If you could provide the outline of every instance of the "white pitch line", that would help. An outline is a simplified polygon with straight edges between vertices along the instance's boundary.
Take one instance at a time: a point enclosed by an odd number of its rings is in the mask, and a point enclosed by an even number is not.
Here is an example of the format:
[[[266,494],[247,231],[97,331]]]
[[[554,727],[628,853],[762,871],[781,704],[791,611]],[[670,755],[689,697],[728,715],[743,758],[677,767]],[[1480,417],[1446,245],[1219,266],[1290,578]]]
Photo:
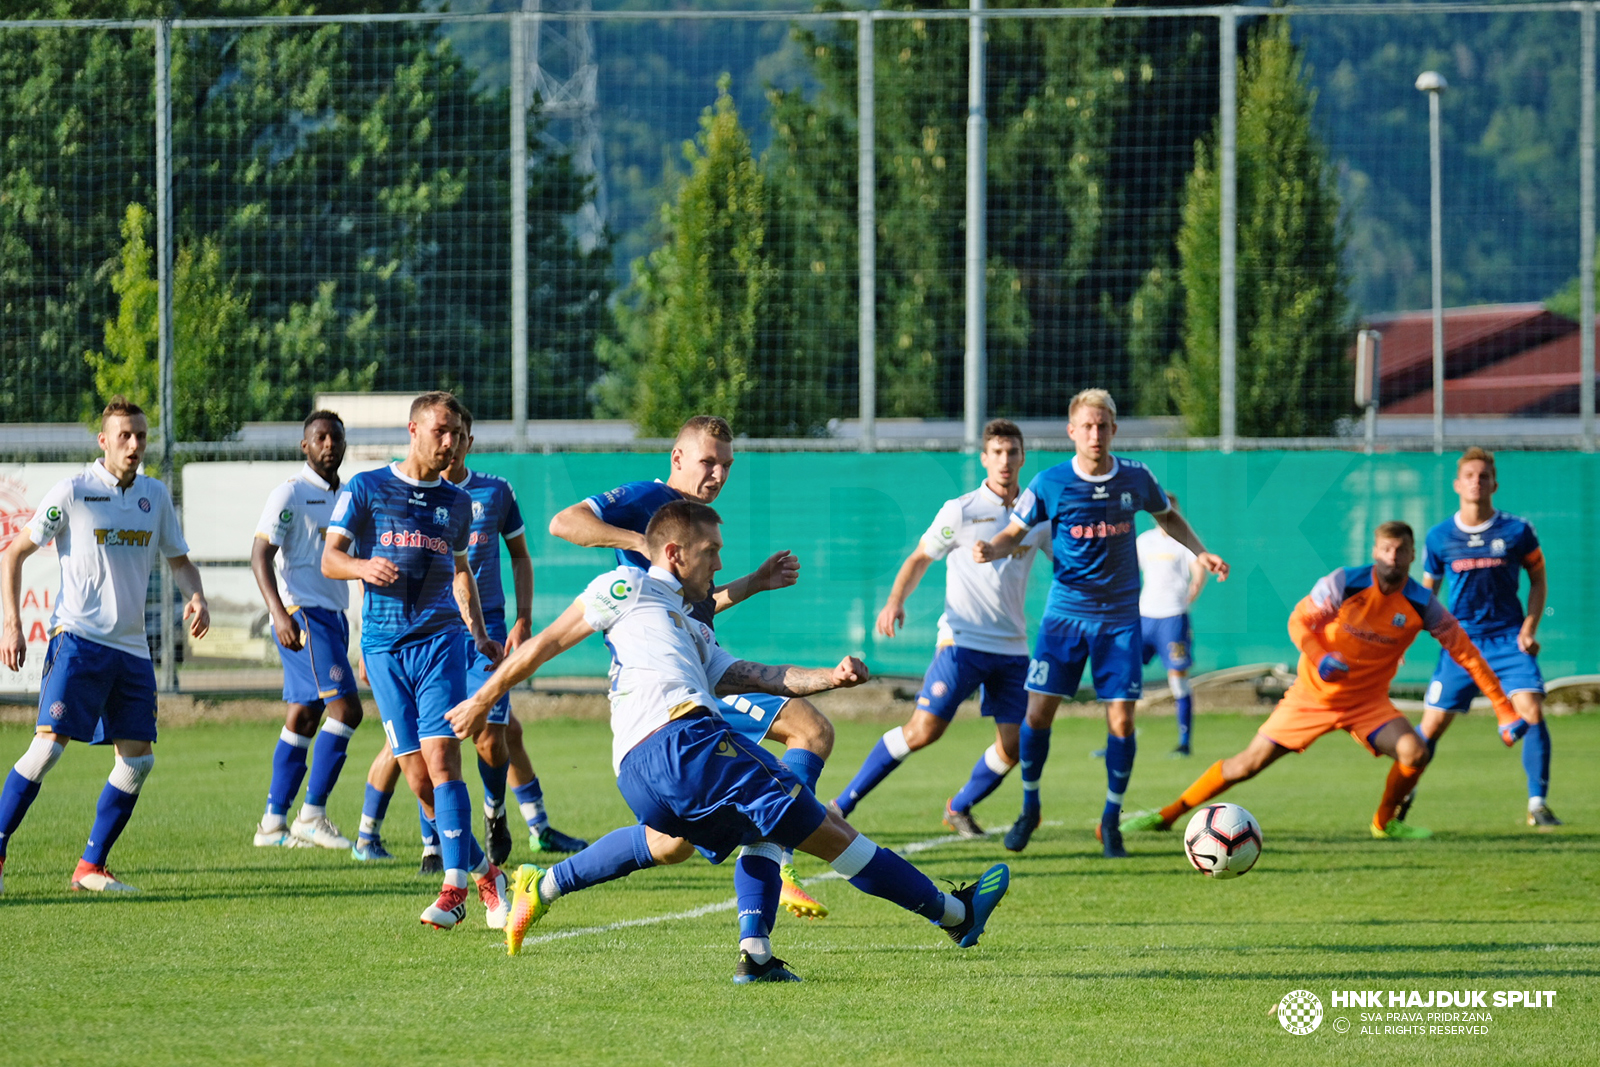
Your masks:
[[[571,938],[608,933],[628,928],[648,926],[669,922],[693,919],[736,909],[737,898],[729,899],[673,913],[637,919],[619,921],[603,925],[557,931],[527,939],[522,943],[524,947]],[[907,844],[892,850],[902,856],[908,856],[965,840],[958,835],[951,834]],[[803,880],[802,886],[844,878],[838,872],[830,870]],[[1009,825],[990,832],[989,837],[999,837],[1009,829]],[[1041,822],[1041,827],[1054,827],[1063,825],[1058,821]]]

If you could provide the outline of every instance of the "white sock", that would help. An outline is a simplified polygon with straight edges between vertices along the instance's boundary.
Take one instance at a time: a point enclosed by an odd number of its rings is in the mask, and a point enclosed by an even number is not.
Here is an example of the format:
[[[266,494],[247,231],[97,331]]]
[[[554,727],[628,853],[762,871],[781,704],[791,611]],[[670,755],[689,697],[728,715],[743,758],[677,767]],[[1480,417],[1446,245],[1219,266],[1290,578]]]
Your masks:
[[[288,825],[284,814],[267,811],[263,816],[261,823],[262,832],[268,832],[285,829]]]
[[[444,872],[443,883],[446,887],[463,888],[467,887],[467,872],[457,869],[451,869]]]
[[[561,896],[562,892],[554,876],[553,871],[547,869],[539,883],[537,889],[540,901],[548,904]]]
[[[435,856],[441,855],[439,847],[436,843],[429,843],[424,845],[422,853],[424,857],[432,855]]]
[[[781,853],[780,864],[780,868],[787,867],[792,865],[794,854],[792,849],[784,848]]]
[[[303,803],[296,821],[303,822],[311,822],[321,818],[325,817],[325,806],[318,806],[307,803]]]
[[[486,818],[495,818],[504,816],[506,810],[503,802],[498,805],[492,805],[486,800],[482,807]]]
[[[1530,796],[1528,800],[1528,808],[1529,812],[1534,812],[1545,805],[1545,798],[1542,796]]]
[[[769,937],[749,937],[740,939],[739,946],[740,950],[748,954],[754,963],[763,964],[770,960],[773,955]]]
[[[943,894],[945,913],[939,925],[949,927],[958,925],[966,919],[966,908],[963,902],[952,893],[947,892]]]
[[[541,830],[548,824],[548,820],[542,800],[519,802],[519,809],[530,830],[537,831]]]
[[[905,738],[903,727],[895,727],[884,734],[882,738],[889,755],[898,762],[902,761],[909,756],[911,749]]]
[[[362,815],[359,830],[360,834],[372,838],[379,838],[383,820],[369,816]]]

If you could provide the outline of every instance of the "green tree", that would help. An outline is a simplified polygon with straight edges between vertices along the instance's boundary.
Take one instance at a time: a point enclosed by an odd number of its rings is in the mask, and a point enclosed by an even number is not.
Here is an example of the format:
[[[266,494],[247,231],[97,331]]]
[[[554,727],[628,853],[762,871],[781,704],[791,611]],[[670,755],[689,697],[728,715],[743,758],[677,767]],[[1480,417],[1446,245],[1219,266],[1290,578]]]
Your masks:
[[[1254,34],[1239,74],[1237,141],[1237,430],[1243,436],[1303,436],[1331,433],[1335,420],[1349,411],[1347,361],[1349,315],[1338,197],[1326,154],[1311,125],[1315,99],[1285,18],[1268,19]],[[1213,146],[1200,146],[1187,190],[1177,248],[1184,307],[1182,354],[1169,367],[1171,389],[1191,434],[1215,435],[1219,428],[1220,189]],[[1166,276],[1151,279],[1144,293],[1155,308],[1171,293]]]
[[[232,279],[224,277],[220,251],[215,241],[208,237],[176,251],[173,278],[175,433],[178,440],[223,440],[233,435],[248,415],[251,380],[233,366],[235,359],[255,348],[254,329],[248,317],[248,298],[235,292]],[[129,205],[124,219],[121,264],[110,283],[119,300],[118,317],[106,323],[104,351],[85,353],[99,395],[124,394],[162,420],[158,371],[158,284],[153,268],[154,254],[148,237],[154,222],[148,210],[136,203]]]
[[[821,390],[797,369],[788,345],[794,305],[779,292],[779,272],[767,237],[772,197],[741,125],[726,75],[719,79],[716,103],[702,114],[699,137],[683,146],[688,172],[662,214],[663,244],[634,264],[634,282],[617,311],[617,338],[602,345],[601,358],[613,372],[601,395],[604,412],[629,416],[645,435],[670,436],[687,416],[708,411],[726,416],[739,432],[761,436],[812,431],[821,415]]]

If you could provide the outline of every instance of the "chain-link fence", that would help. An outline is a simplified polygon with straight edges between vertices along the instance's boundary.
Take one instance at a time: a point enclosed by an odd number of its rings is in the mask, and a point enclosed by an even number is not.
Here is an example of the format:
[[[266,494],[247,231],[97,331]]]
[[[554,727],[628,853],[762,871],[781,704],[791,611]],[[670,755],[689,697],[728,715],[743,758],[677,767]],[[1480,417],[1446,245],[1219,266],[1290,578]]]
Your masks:
[[[158,420],[180,453],[275,456],[293,448],[297,421],[318,399],[456,389],[486,423],[480,448],[626,447],[659,434],[687,404],[727,410],[741,433],[798,447],[959,447],[987,415],[1057,427],[1077,389],[1102,384],[1119,397],[1127,436],[1181,448],[1360,442],[1350,351],[1359,324],[1383,330],[1378,423],[1390,444],[1435,444],[1434,434],[1592,444],[1593,3],[1017,10],[593,11],[580,1],[498,13],[485,3],[414,15],[0,22],[0,453],[61,457],[89,446],[85,420],[112,391],[157,402],[171,380],[173,417]],[[1439,353],[1446,423],[1433,423],[1428,95],[1412,87],[1422,70],[1440,72],[1442,293],[1445,313]],[[379,448],[397,442],[377,414],[352,435]]]

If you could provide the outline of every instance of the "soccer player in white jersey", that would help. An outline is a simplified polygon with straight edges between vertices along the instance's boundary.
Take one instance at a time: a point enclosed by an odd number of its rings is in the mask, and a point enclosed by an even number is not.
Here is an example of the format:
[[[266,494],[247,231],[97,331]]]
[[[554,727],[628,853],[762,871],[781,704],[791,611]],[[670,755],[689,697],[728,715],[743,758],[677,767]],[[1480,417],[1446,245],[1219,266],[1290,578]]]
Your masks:
[[[336,413],[318,410],[305,417],[300,447],[306,461],[301,470],[270,492],[256,531],[251,556],[252,572],[269,612],[284,669],[283,699],[289,708],[274,752],[266,810],[254,833],[255,846],[350,848],[350,842],[328,818],[325,805],[345,763],[348,745],[363,714],[349,657],[348,585],[322,575],[320,558],[340,484],[339,470],[346,451],[345,425]],[[285,816],[306,777],[309,753],[311,770],[304,803],[291,826]]]
[[[1139,601],[1144,664],[1159,656],[1167,672],[1169,688],[1176,703],[1178,742],[1172,754],[1183,758],[1191,755],[1193,700],[1187,675],[1192,665],[1193,638],[1189,609],[1202,591],[1208,574],[1193,551],[1158,526],[1137,536],[1136,547],[1142,584]],[[1174,510],[1178,507],[1178,495],[1168,490],[1166,497]]]
[[[634,481],[591,496],[558,512],[550,521],[550,533],[579,546],[614,548],[617,564],[648,568],[643,536],[650,519],[662,504],[680,499],[713,504],[731,475],[733,433],[727,421],[719,416],[696,415],[682,425],[669,455],[669,478],[665,481]],[[784,747],[783,759],[813,791],[834,743],[833,725],[808,701],[799,697],[754,693],[724,695],[720,711],[731,726],[752,742],[771,741]],[[691,606],[694,618],[714,629],[716,615],[760,591],[782,589],[798,581],[799,563],[787,550],[772,554],[756,571],[708,592],[702,601]],[[787,856],[782,863],[782,905],[797,917],[823,918],[828,909],[802,888]]]
[[[60,482],[46,494],[34,516],[0,557],[0,599],[4,615],[0,660],[11,671],[21,670],[27,652],[18,602],[23,561],[53,541],[59,557],[62,582],[52,618],[35,737],[7,777],[0,798],[0,873],[9,843],[68,740],[114,746],[114,765],[100,796],[88,844],[70,882],[74,890],[136,892],[106,868],[107,855],[126,825],[154,763],[152,747],[156,737],[156,686],[145,627],[146,592],[158,556],[165,557],[186,600],[183,616],[193,638],[202,638],[209,629],[209,610],[197,568],[192,564],[169,493],[160,481],[137,473],[148,443],[148,422],[141,408],[118,395],[103,410],[98,442],[104,454],[81,473]]]
[[[613,764],[621,791],[639,824],[614,831],[547,872],[530,863],[521,868],[507,947],[514,955],[529,924],[541,918],[556,897],[660,863],[682,862],[698,847],[719,863],[744,846],[734,868],[739,930],[738,984],[798,980],[772,950],[770,935],[779,902],[781,849],[798,849],[820,857],[860,890],[893,902],[940,925],[963,948],[975,944],[1009,883],[1009,868],[996,863],[972,885],[944,893],[906,860],[860,835],[837,814],[827,811],[791,768],[732,727],[720,712],[716,692],[762,692],[799,695],[861,684],[869,675],[863,663],[848,655],[832,670],[741,662],[717,645],[713,630],[690,615],[691,604],[705,598],[720,564],[720,518],[711,507],[691,501],[673,501],[656,510],[646,530],[649,571],[625,565],[597,578],[555,622],[512,654],[475,696],[449,713],[459,737],[480,729],[497,697],[550,659],[596,632],[604,632],[612,655]]]
[[[978,488],[943,504],[916,548],[903,563],[877,621],[877,633],[892,639],[905,619],[904,604],[935,560],[946,561],[945,609],[938,622],[937,652],[927,671],[909,723],[884,733],[844,792],[832,802],[845,817],[910,754],[940,739],[962,702],[982,688],[981,714],[994,720],[997,739],[977,761],[966,784],[945,804],[944,822],[964,838],[986,836],[970,810],[999,786],[1018,759],[1018,731],[1027,706],[1028,645],[1024,607],[1028,577],[1038,552],[1050,553],[1049,527],[1034,528],[1004,561],[994,565],[975,563],[970,550],[973,542],[1006,526],[1017,497],[1025,452],[1021,430],[1011,421],[995,419],[985,425],[980,460],[988,476]]]
[[[1120,830],[1121,806],[1136,755],[1134,710],[1142,691],[1141,638],[1138,613],[1139,581],[1133,524],[1137,511],[1148,511],[1163,528],[1194,551],[1205,568],[1225,579],[1228,564],[1206,550],[1186,520],[1169,506],[1164,492],[1144,464],[1114,456],[1109,450],[1116,429],[1114,400],[1104,389],[1086,389],[1070,401],[1068,433],[1076,446],[1073,458],[1037,474],[1017,500],[1009,525],[991,540],[973,544],[974,559],[982,563],[1007,558],[1034,526],[1048,522],[1053,534],[1054,578],[1028,671],[1029,708],[1019,736],[1024,809],[1004,838],[1011,851],[1022,851],[1040,822],[1039,780],[1048,755],[1051,726],[1061,700],[1076,693],[1085,666],[1091,664],[1096,696],[1107,705],[1106,802],[1097,831],[1106,857],[1125,857]]]

